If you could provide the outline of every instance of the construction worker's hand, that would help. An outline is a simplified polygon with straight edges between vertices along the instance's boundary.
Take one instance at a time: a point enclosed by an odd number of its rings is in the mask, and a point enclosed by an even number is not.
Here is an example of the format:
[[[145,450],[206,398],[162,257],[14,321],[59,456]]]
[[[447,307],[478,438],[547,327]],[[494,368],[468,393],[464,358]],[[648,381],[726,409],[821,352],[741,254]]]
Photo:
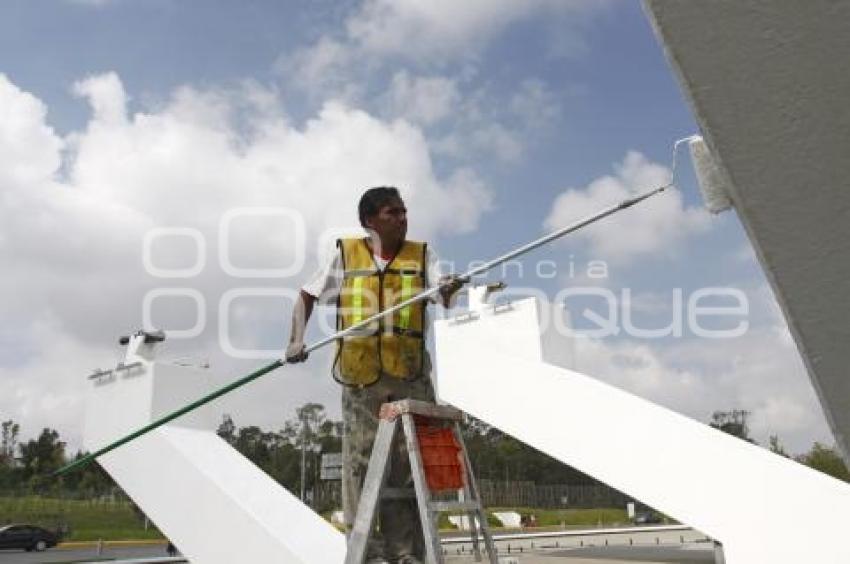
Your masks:
[[[305,344],[299,340],[295,342],[290,342],[285,351],[285,360],[289,363],[298,363],[306,361],[309,355],[309,354],[305,349]]]
[[[454,275],[448,275],[440,278],[439,283],[441,288],[440,291],[444,306],[448,307],[453,296],[468,280]]]
[[[293,309],[291,331],[289,337],[289,343],[284,354],[286,362],[297,363],[306,361],[308,357],[304,343],[307,322],[310,316],[316,298],[302,290],[301,291]]]

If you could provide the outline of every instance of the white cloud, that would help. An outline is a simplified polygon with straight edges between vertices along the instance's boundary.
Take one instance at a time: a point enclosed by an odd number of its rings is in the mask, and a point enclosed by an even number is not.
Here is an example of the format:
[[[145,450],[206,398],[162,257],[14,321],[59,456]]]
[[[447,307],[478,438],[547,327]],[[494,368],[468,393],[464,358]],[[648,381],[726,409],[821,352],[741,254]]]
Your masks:
[[[608,3],[548,0],[522,2],[482,0],[458,3],[439,0],[435,2],[367,0],[344,21],[343,29],[330,30],[311,45],[281,57],[277,65],[285,87],[306,94],[311,101],[342,100],[350,104],[371,108],[376,115],[406,120],[428,129],[435,154],[455,160],[489,159],[493,162],[515,163],[521,159],[529,140],[540,137],[561,114],[558,99],[544,82],[533,77],[513,83],[502,91],[478,75],[482,52],[492,39],[512,25],[532,18],[547,18],[550,23],[557,21],[558,34],[577,34],[576,24],[601,10]],[[398,70],[398,59],[403,59],[404,70]]]
[[[476,159],[501,163],[516,163],[522,160],[530,144],[538,142],[551,132],[561,113],[560,103],[544,82],[536,79],[527,79],[508,92],[498,93],[487,87],[468,89],[459,88],[450,119],[445,120],[450,126],[434,133],[431,145],[436,154],[454,159],[465,161]],[[459,85],[463,81],[454,81]]]
[[[56,173],[60,164],[60,152],[64,143],[45,122],[47,109],[42,102],[30,94],[22,91],[10,81],[4,74],[0,73],[0,106],[3,110],[0,114],[0,181],[5,185],[24,185],[48,180]]]
[[[343,22],[342,28],[328,31],[313,44],[281,57],[277,64],[285,82],[313,94],[321,94],[324,99],[332,98],[345,99],[364,94],[361,84],[365,75],[375,74],[388,61],[403,59],[414,68],[460,64],[460,75],[469,75],[470,66],[474,69],[484,48],[497,36],[510,26],[534,18],[545,18],[556,31],[559,56],[567,54],[565,45],[583,45],[579,40],[565,40],[563,36],[580,34],[577,24],[605,9],[607,1],[586,2],[578,0],[530,0],[519,2],[508,0],[472,0],[460,3],[443,0],[424,2],[417,0],[367,0]]]
[[[510,100],[510,108],[527,128],[535,128],[544,127],[559,117],[561,110],[557,97],[544,82],[538,79],[529,78],[523,81]]]
[[[92,108],[94,122],[107,125],[121,125],[126,119],[126,111],[127,97],[117,73],[111,72],[103,75],[92,76],[84,80],[76,82],[73,86],[73,92],[79,96],[87,98]]]
[[[388,94],[389,102],[392,114],[426,126],[432,125],[446,118],[458,109],[460,97],[457,86],[456,81],[441,76],[417,76],[411,77],[407,71],[400,71],[393,76]]]
[[[477,219],[483,211],[489,211],[492,207],[492,195],[482,180],[478,178],[475,172],[468,168],[458,168],[445,182],[445,190],[441,192],[439,198],[418,199],[414,202],[429,214],[441,215],[451,222],[451,229],[456,233],[466,233],[474,231],[477,225]]]
[[[283,280],[234,279],[223,274],[219,264],[218,225],[224,213],[238,207],[289,208],[302,215],[307,232],[306,269],[315,264],[315,243],[324,231],[356,224],[356,200],[366,187],[391,183],[400,187],[410,207],[411,236],[425,238],[473,230],[490,201],[489,190],[472,169],[460,168],[439,176],[433,169],[427,142],[418,128],[405,120],[386,121],[336,101],[328,103],[299,129],[289,124],[274,93],[251,83],[232,91],[180,89],[160,107],[127,115],[127,95],[118,76],[111,73],[87,78],[75,85],[74,91],[88,100],[94,112],[86,127],[62,140],[47,126],[45,105],[0,76],[0,107],[16,109],[0,113],[0,260],[5,271],[0,281],[0,313],[9,329],[0,338],[0,377],[12,383],[16,392],[0,397],[0,414],[27,420],[30,434],[46,424],[72,434],[79,431],[63,427],[81,419],[81,403],[71,397],[88,369],[114,362],[116,336],[141,326],[141,301],[148,290],[159,287],[197,288],[207,301],[207,329],[192,342],[171,341],[168,346],[173,352],[213,357],[213,367],[227,380],[247,366],[223,356],[217,342],[219,298],[230,288],[259,286],[295,288],[308,271]],[[144,235],[153,227],[186,227],[199,231],[208,249],[208,264],[197,277],[187,280],[154,278],[142,266]],[[291,263],[296,253],[290,223],[261,217],[234,222],[230,259],[238,266],[275,268]],[[235,344],[278,348],[287,331],[285,302],[270,300],[239,305],[262,313],[255,317],[236,316],[227,323]],[[156,265],[175,268],[195,262],[194,246],[189,239],[161,239],[152,248]],[[154,309],[154,322],[167,330],[188,327],[194,318],[190,302],[164,298]],[[335,391],[321,365],[292,371],[297,374],[319,372],[303,378],[305,395]],[[257,414],[280,422],[283,389],[258,400]],[[57,175],[66,145],[64,172],[63,178]],[[67,410],[58,418],[50,406]],[[446,213],[446,202],[452,202],[452,214]]]
[[[351,86],[352,67],[357,65],[360,61],[350,45],[327,36],[323,36],[315,44],[298,50],[291,54],[284,55],[277,61],[276,66],[283,80],[284,84],[297,87],[311,93],[320,94],[325,98],[345,98],[344,94]],[[328,95],[329,90],[334,95]]]
[[[523,154],[524,147],[519,138],[519,134],[498,123],[493,123],[471,131],[470,140],[473,148],[480,154],[487,154],[496,156],[499,160],[507,162],[517,162]]]
[[[471,87],[469,79],[460,75],[416,74],[408,70],[397,71],[387,81],[385,87],[373,87],[384,80],[380,73],[335,41],[324,38],[312,47],[279,61],[279,69],[286,85],[301,88],[315,101],[339,103],[366,108],[388,120],[403,120],[422,128],[429,136],[429,146],[435,155],[465,162],[478,158],[511,163],[517,162],[523,155],[526,141],[545,130],[545,121],[556,117],[560,111],[555,98],[541,81],[530,79],[520,84],[513,93],[506,97],[487,88]]]
[[[643,255],[663,253],[672,254],[687,236],[707,230],[709,226],[709,215],[701,208],[687,208],[684,204],[682,194],[674,187],[634,207],[608,217],[575,233],[573,240],[580,239],[589,243],[591,255],[597,258],[623,263],[630,262]],[[547,230],[554,230],[598,212],[605,208],[645,191],[667,184],[670,178],[670,169],[649,160],[639,152],[629,151],[621,164],[615,165],[615,175],[598,178],[582,189],[568,188],[556,199],[544,225]]]
[[[38,434],[43,427],[50,427],[59,430],[63,439],[74,449],[79,448],[82,443],[82,418],[85,396],[86,375],[99,365],[103,367],[114,365],[114,356],[107,343],[97,346],[84,344],[46,319],[38,322],[29,327],[15,326],[16,341],[34,343],[39,349],[29,358],[10,363],[8,358],[0,358],[0,381],[6,391],[0,398],[0,419],[5,420],[12,418],[21,425],[22,437],[27,438]],[[8,352],[0,349],[4,357]]]
[[[525,150],[524,140],[521,132],[511,129],[500,123],[495,122],[487,123],[483,119],[481,122],[466,124],[453,130],[448,134],[433,141],[432,148],[436,154],[463,161],[479,158],[506,163],[515,163],[521,159]]]
[[[346,22],[348,39],[368,53],[406,57],[414,60],[429,59],[474,57],[490,39],[512,23],[543,14],[549,16],[580,15],[599,9],[595,4],[570,0],[529,0],[522,2],[507,0],[469,0],[461,3],[448,0],[434,0],[427,2],[416,0],[367,0],[359,11]]]

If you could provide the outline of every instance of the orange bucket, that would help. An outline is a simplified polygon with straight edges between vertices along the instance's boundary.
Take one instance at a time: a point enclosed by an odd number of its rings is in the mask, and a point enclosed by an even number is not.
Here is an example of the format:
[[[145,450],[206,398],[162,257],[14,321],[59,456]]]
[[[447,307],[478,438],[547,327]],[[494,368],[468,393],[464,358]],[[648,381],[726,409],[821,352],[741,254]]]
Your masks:
[[[463,466],[461,462],[461,448],[455,438],[451,428],[430,425],[427,419],[417,418],[417,435],[427,483],[431,491],[456,490],[464,487],[464,477]]]

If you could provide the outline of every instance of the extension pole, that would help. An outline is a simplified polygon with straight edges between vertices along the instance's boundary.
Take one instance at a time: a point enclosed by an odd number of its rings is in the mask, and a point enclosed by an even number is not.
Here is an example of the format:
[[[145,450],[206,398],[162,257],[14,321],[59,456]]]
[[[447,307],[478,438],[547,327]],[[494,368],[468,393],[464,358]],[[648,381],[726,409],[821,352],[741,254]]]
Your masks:
[[[55,472],[54,476],[62,475],[72,470],[86,465],[100,456],[139,437],[260,377],[287,364],[286,359],[279,359],[171,413],[161,417],[130,434],[100,449],[64,466]],[[671,187],[672,183],[654,189],[609,207],[593,215],[548,234],[468,271],[456,278],[464,283],[469,282],[472,277],[485,272],[508,261],[538,248],[552,241],[613,214],[630,207]],[[431,288],[374,315],[356,324],[305,347],[304,352],[309,353],[347,336],[395,312],[436,295],[442,288],[452,283],[445,284]]]

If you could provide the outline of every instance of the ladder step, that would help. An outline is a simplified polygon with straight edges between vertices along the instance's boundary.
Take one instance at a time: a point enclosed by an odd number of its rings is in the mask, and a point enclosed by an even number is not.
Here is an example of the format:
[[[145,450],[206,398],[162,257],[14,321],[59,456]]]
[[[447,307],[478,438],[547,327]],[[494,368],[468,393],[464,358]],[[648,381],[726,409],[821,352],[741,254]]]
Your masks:
[[[434,419],[453,421],[462,421],[463,415],[461,411],[453,407],[442,405],[436,405],[432,403],[418,400],[406,399],[384,404],[381,407],[379,414],[379,419],[388,419],[392,420],[401,415],[408,414],[412,414],[419,415]]]
[[[434,512],[451,512],[456,511],[461,512],[482,511],[481,505],[476,501],[432,501],[428,504],[430,510]]]

